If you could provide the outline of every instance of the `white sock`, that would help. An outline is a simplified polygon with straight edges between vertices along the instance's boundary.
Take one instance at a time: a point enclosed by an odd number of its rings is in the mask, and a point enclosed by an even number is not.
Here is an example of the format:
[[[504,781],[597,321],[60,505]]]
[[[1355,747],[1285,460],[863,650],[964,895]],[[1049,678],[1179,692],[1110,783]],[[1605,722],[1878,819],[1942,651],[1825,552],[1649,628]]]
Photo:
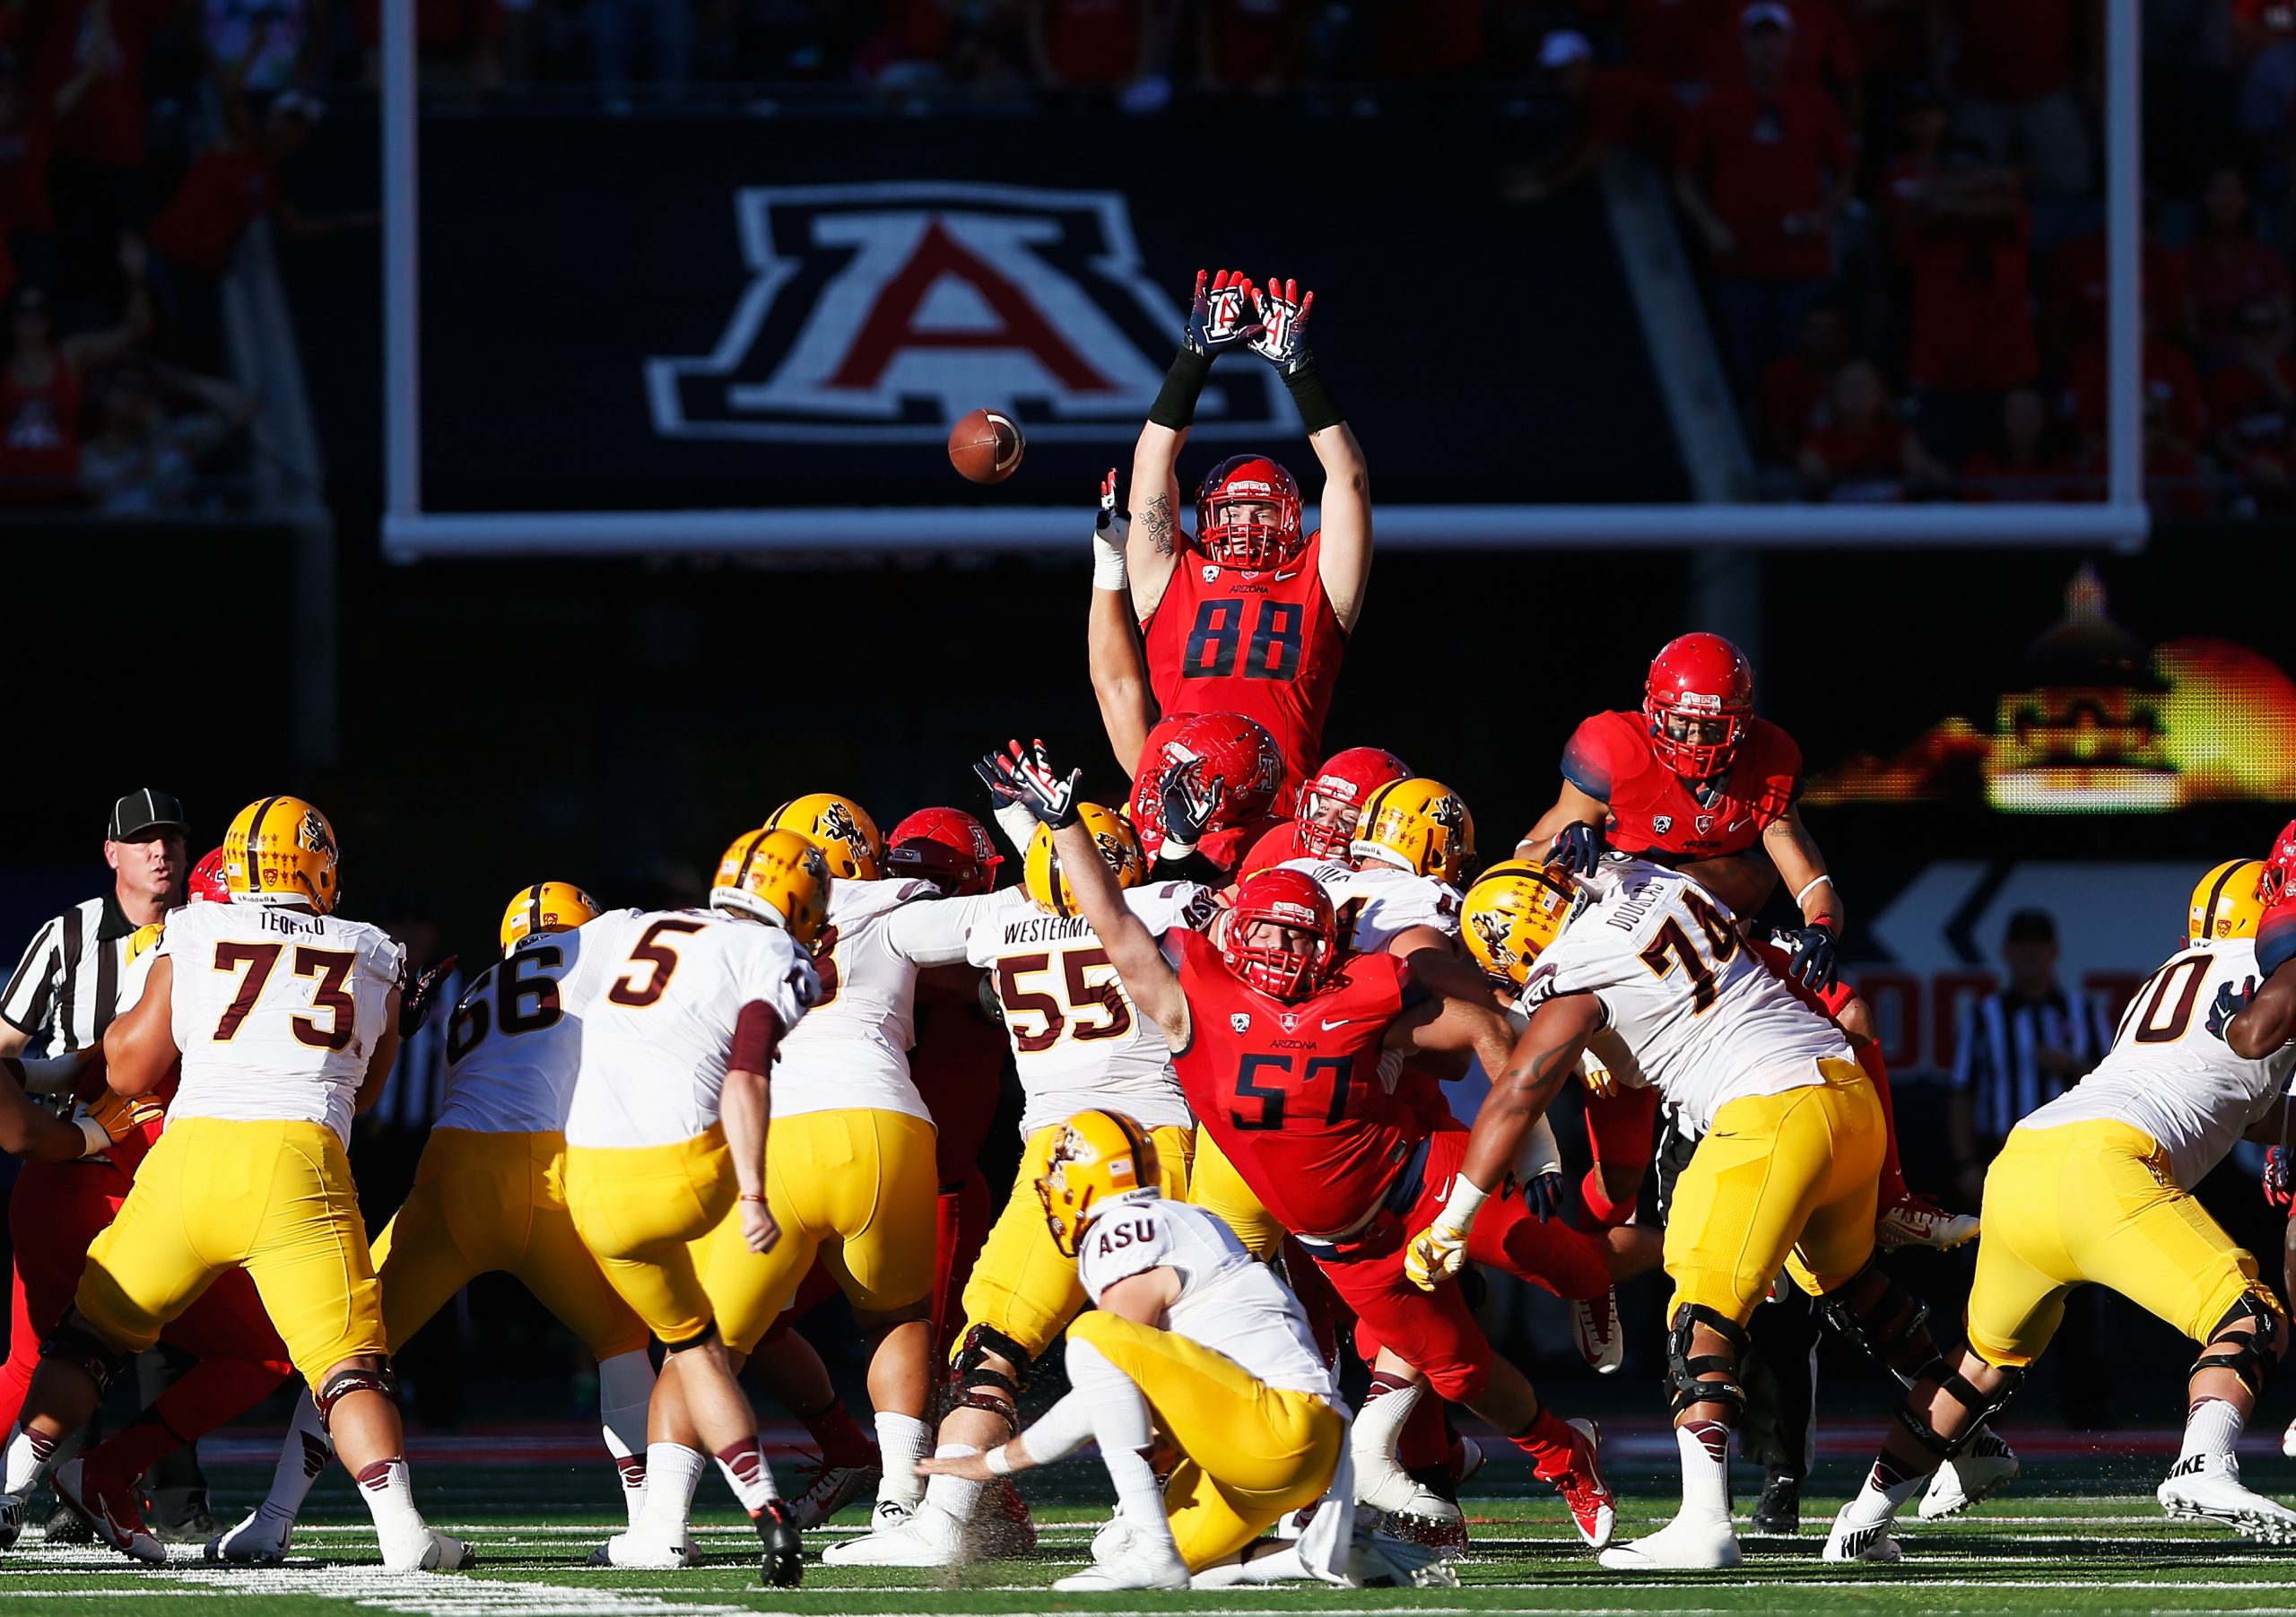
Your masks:
[[[1717,1421],[1692,1421],[1675,1430],[1683,1468],[1683,1502],[1679,1518],[1708,1517],[1727,1523],[1730,1517],[1727,1465],[1728,1429]]]
[[[1091,1342],[1072,1334],[1066,1343],[1065,1363],[1073,1391],[1087,1399],[1094,1436],[1129,1526],[1136,1535],[1157,1536],[1176,1555],[1163,1497],[1148,1458],[1154,1443],[1148,1405],[1138,1386]]]
[[[960,1526],[970,1522],[985,1483],[947,1475],[934,1475],[927,1480],[923,1497],[926,1504],[946,1516]],[[935,1449],[935,1458],[965,1458],[983,1452],[977,1446],[943,1443]]]
[[[1909,1474],[1900,1471],[1896,1462],[1884,1454],[1870,1467],[1860,1491],[1852,1502],[1846,1520],[1866,1526],[1893,1522],[1900,1508],[1926,1484],[1935,1469]]]
[[[883,1467],[877,1498],[914,1508],[925,1496],[926,1480],[916,1472],[916,1464],[933,1451],[933,1433],[924,1421],[916,1417],[881,1411],[873,1417]]]
[[[1296,1542],[1266,1554],[1241,1561],[1232,1558],[1194,1573],[1190,1587],[1197,1588],[1215,1588],[1241,1585],[1316,1580],[1301,1560]]]
[[[283,1442],[270,1490],[257,1508],[260,1515],[289,1526],[295,1522],[313,1485],[335,1456],[334,1447],[311,1398],[308,1395],[297,1400],[290,1428]]]
[[[11,1430],[0,1465],[0,1491],[22,1499],[39,1486],[57,1462],[61,1442],[31,1431],[20,1424]]]
[[[1360,1471],[1368,1465],[1383,1469],[1397,1465],[1397,1445],[1400,1430],[1422,1395],[1422,1387],[1413,1384],[1381,1389],[1375,1381],[1371,1395],[1368,1396],[1351,1426],[1351,1448]]]
[[[718,1453],[716,1457],[718,1469],[744,1508],[754,1517],[779,1496],[774,1475],[762,1450],[761,1440],[754,1434]]]
[[[2180,1461],[2197,1456],[2228,1459],[2232,1456],[2235,1444],[2244,1424],[2244,1418],[2235,1407],[2224,1399],[2209,1397],[2194,1404],[2189,1409],[2179,1456]]]
[[[699,1450],[674,1443],[661,1442],[648,1445],[645,1452],[646,1483],[638,1500],[638,1514],[631,1531],[649,1543],[676,1547],[685,1543],[692,1499],[709,1460]]]
[[[647,1354],[642,1349],[598,1361],[599,1395],[604,1440],[614,1460],[631,1528],[637,1527],[647,1482],[647,1418],[656,1376]]]
[[[357,1474],[355,1480],[373,1519],[387,1560],[392,1559],[393,1549],[418,1539],[427,1533],[427,1526],[413,1500],[409,1469],[403,1456],[373,1463]]]

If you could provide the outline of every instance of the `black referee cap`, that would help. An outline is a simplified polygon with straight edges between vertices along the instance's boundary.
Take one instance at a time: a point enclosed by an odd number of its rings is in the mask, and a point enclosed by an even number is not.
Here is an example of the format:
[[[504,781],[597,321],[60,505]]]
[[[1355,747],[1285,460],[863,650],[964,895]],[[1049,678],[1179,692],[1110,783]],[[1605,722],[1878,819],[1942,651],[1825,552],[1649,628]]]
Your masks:
[[[2026,942],[2054,943],[2057,941],[2057,926],[2049,911],[2035,908],[2019,909],[2010,917],[2006,927],[2005,941],[2009,943]]]
[[[188,825],[179,802],[170,794],[145,787],[121,797],[114,804],[106,833],[108,841],[130,841],[144,839],[153,832],[172,829],[188,837]]]

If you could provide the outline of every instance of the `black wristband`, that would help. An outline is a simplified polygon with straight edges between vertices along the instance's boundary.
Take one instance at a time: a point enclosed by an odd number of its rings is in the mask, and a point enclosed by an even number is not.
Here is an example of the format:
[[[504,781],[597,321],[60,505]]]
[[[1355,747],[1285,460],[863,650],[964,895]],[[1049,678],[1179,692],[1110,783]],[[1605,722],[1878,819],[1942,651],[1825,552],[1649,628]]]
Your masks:
[[[1285,374],[1284,380],[1301,418],[1305,430],[1310,436],[1326,428],[1341,424],[1346,419],[1337,406],[1314,362],[1310,360],[1295,369]]]
[[[1159,395],[1147,417],[1149,422],[1175,430],[1185,430],[1191,425],[1198,398],[1211,370],[1213,358],[1183,346],[1176,354]]]

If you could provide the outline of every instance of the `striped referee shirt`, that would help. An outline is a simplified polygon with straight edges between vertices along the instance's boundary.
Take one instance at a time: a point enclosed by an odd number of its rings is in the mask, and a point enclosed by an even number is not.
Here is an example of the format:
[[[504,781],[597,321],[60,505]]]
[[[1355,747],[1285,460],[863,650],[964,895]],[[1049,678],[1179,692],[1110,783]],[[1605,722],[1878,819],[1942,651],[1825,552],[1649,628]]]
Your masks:
[[[30,1038],[35,1054],[56,1055],[96,1047],[118,1010],[118,988],[128,957],[128,943],[139,928],[125,914],[112,892],[82,903],[48,922],[34,936],[0,997],[0,1017]]]
[[[1953,1086],[1970,1095],[1973,1132],[1981,1140],[2002,1142],[2021,1119],[2074,1085],[2111,1048],[2112,1033],[2100,1000],[2053,987],[2047,994],[2033,998],[2006,988],[1972,1004],[1963,1013],[1952,1078]],[[2065,1051],[2072,1058],[2074,1072],[2063,1076],[2045,1073],[2037,1063],[2038,1052],[2049,1047]]]

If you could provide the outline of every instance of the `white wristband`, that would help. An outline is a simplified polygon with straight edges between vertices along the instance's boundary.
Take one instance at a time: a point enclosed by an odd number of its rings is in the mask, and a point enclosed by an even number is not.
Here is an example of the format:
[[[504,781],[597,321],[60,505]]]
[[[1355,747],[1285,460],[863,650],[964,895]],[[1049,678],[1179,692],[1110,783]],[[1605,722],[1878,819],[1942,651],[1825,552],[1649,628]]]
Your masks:
[[[94,1156],[108,1152],[114,1143],[107,1130],[91,1117],[82,1116],[74,1119],[87,1146],[82,1156]]]
[[[1489,1193],[1476,1186],[1462,1174],[1455,1174],[1448,1193],[1444,1212],[1439,1221],[1456,1230],[1463,1231],[1470,1230]]]
[[[1124,546],[1128,525],[1120,518],[1111,524],[1106,535],[1096,528],[1092,540],[1094,559],[1093,586],[1098,591],[1122,592],[1128,589],[1128,574]]]
[[[1010,1476],[1014,1468],[1005,1451],[1005,1446],[1000,1445],[985,1450],[983,1456],[984,1466],[995,1476]]]
[[[1805,901],[1809,894],[1821,885],[1834,886],[1833,879],[1828,874],[1821,874],[1805,886],[1795,897],[1794,902],[1798,907]]]
[[[1183,841],[1168,833],[1164,840],[1159,845],[1158,856],[1160,860],[1184,861],[1195,854],[1196,848],[1195,843]]]

